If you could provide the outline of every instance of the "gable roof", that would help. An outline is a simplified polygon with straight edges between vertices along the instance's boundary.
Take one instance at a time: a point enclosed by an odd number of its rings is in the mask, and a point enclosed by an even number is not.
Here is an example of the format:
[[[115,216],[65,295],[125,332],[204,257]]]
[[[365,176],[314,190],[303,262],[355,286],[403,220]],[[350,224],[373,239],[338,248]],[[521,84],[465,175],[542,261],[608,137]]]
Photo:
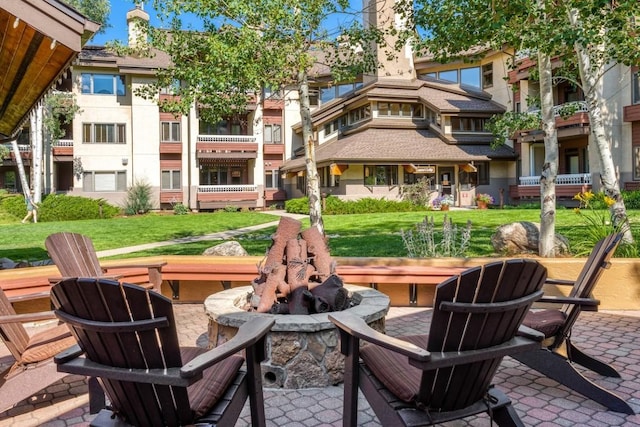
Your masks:
[[[27,119],[31,110],[47,92],[80,51],[85,42],[99,29],[99,25],[89,20],[74,9],[57,0],[14,0],[1,2],[0,12],[0,135],[13,136]]]

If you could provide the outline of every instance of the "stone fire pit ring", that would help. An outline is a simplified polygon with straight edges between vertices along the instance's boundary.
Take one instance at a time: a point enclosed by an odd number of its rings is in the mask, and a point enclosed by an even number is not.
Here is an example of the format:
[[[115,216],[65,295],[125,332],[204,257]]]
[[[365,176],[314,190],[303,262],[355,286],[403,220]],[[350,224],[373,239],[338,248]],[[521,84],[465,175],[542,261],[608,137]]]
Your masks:
[[[262,364],[263,384],[268,387],[299,388],[324,387],[343,382],[344,360],[339,350],[339,338],[337,330],[328,317],[329,313],[321,313],[306,315],[272,314],[249,312],[243,308],[254,289],[250,286],[229,289],[209,296],[204,303],[205,311],[209,318],[209,344],[211,348],[226,342],[236,334],[239,327],[254,316],[267,316],[274,317],[276,322],[267,337],[266,360]],[[385,317],[389,309],[390,301],[388,296],[372,288],[352,285],[344,285],[356,305],[345,310],[361,318],[373,328],[383,333],[385,332]]]

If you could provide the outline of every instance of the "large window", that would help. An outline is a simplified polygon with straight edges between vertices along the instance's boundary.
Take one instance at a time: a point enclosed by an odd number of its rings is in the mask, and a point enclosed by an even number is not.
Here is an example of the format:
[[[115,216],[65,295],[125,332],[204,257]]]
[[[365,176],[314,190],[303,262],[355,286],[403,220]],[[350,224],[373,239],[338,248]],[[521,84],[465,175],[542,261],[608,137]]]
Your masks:
[[[276,189],[280,187],[280,174],[278,169],[274,169],[272,170],[266,170],[265,175],[265,188],[270,189]]]
[[[386,185],[389,186],[398,184],[398,167],[395,165],[371,165],[364,167],[364,184],[374,186],[382,186]]]
[[[326,103],[338,97],[341,97],[363,86],[361,82],[357,82],[355,83],[343,83],[326,87],[321,87],[320,90],[320,95],[319,95],[321,103]]]
[[[180,122],[161,122],[161,129],[162,132],[161,137],[161,142],[177,142],[181,141]]]
[[[637,71],[633,73],[632,78],[632,95],[633,103],[636,104],[640,104],[640,71]]]
[[[470,86],[476,88],[481,88],[481,76],[480,67],[473,67],[467,68],[460,69],[460,84]]]
[[[83,192],[119,192],[126,191],[126,171],[85,171],[83,174]]]
[[[83,143],[101,143],[122,144],[126,143],[126,124],[98,123],[83,123]]]
[[[246,127],[239,119],[228,120],[224,119],[216,123],[210,123],[203,120],[199,120],[199,133],[202,135],[243,135],[243,132]]]
[[[281,126],[277,124],[270,125],[264,125],[264,143],[269,144],[282,144],[281,130]]]
[[[452,132],[485,132],[485,118],[475,118],[459,117],[455,116],[451,118]]]
[[[86,94],[100,94],[124,96],[126,92],[125,87],[125,81],[124,76],[120,75],[106,74],[82,73],[81,77],[82,83],[81,93]]]
[[[181,190],[181,170],[161,170],[161,190]]]

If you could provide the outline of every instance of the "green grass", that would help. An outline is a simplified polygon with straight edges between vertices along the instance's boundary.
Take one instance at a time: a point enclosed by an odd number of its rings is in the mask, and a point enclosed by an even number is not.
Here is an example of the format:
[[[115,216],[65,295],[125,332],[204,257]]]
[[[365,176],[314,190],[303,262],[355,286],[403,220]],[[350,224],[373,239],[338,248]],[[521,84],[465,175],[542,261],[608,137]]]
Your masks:
[[[58,231],[73,231],[88,235],[93,239],[97,250],[103,250],[171,239],[180,237],[195,236],[277,220],[278,218],[266,213],[251,212],[233,213],[220,212],[212,214],[205,213],[182,216],[166,215],[153,215],[105,220],[28,224],[0,225],[0,256],[16,260],[38,260],[48,258],[44,249],[44,240],[48,234]],[[436,224],[440,226],[445,215],[461,228],[469,219],[472,223],[472,244],[466,256],[495,256],[489,239],[499,225],[517,221],[539,222],[539,209],[491,209],[487,210],[457,210],[446,212],[420,212],[323,216],[332,256],[374,257],[379,256],[402,257],[407,255],[399,231],[411,229],[426,216],[433,216]],[[559,208],[556,217],[556,232],[567,237],[572,245],[582,240],[587,231],[586,227],[572,210]],[[215,240],[170,246],[124,255],[119,258],[159,255],[200,255],[206,248],[218,244]],[[237,237],[237,239],[251,255],[264,255],[271,244],[271,236],[275,231],[275,226]],[[640,236],[640,211],[628,211],[634,236]],[[303,220],[303,229],[309,226],[308,220]]]

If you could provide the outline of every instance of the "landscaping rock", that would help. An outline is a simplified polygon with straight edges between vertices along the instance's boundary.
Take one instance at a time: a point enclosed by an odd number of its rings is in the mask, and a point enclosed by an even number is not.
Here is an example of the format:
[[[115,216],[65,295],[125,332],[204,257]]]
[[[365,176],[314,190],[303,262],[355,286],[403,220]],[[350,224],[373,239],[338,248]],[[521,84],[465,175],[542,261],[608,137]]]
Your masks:
[[[540,230],[540,224],[526,221],[522,221],[499,226],[495,233],[492,235],[491,240],[493,247],[496,252],[510,255],[524,253],[538,253],[538,246]],[[555,255],[567,254],[569,251],[569,244],[567,238],[556,233],[554,246],[555,250]]]
[[[207,256],[249,256],[248,252],[241,246],[239,242],[235,241],[228,241],[215,246],[209,248],[204,251],[202,255]]]

